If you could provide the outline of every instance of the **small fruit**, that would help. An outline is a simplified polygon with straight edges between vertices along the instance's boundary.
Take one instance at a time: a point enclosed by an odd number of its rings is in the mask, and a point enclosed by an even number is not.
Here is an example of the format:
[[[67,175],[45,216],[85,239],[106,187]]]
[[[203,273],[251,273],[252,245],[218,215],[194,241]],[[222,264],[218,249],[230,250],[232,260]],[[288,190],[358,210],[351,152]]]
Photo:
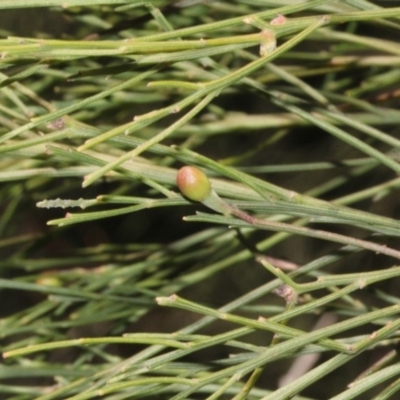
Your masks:
[[[185,166],[180,169],[177,174],[177,184],[182,194],[191,200],[200,202],[206,199],[210,195],[211,191],[211,184],[207,176],[199,169],[195,167],[191,166]]]

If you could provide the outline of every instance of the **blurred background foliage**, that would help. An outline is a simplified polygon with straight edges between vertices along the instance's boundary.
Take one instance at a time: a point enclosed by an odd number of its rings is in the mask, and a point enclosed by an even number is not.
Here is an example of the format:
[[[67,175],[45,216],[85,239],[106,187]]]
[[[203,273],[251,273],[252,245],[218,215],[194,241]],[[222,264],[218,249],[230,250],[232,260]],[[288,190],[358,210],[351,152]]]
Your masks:
[[[3,361],[0,370],[0,395],[5,399],[277,399],[394,399],[400,386],[398,297],[399,178],[400,14],[399,2],[237,0],[229,2],[207,1],[55,1],[25,0],[18,3],[5,0],[0,5],[0,182],[0,267],[0,330]],[[213,213],[203,205],[191,202],[180,195],[175,183],[176,171],[185,164],[198,165],[208,174],[218,195],[259,219],[315,229],[299,235]],[[277,50],[259,55],[267,31],[277,38]],[[327,239],[321,231],[340,235],[344,240]],[[351,238],[364,240],[358,247]]]

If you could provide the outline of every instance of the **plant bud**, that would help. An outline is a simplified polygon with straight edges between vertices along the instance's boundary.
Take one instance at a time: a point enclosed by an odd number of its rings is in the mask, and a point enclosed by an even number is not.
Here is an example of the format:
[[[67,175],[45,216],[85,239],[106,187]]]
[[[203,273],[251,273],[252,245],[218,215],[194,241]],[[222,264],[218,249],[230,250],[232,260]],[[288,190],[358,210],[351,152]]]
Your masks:
[[[260,51],[259,49],[260,56],[266,56],[273,52],[276,48],[277,43],[275,34],[273,31],[266,29],[261,32]]]
[[[185,166],[180,169],[177,174],[177,184],[182,194],[191,200],[201,202],[209,196],[211,192],[211,184],[207,176],[199,169],[195,167],[191,166]]]

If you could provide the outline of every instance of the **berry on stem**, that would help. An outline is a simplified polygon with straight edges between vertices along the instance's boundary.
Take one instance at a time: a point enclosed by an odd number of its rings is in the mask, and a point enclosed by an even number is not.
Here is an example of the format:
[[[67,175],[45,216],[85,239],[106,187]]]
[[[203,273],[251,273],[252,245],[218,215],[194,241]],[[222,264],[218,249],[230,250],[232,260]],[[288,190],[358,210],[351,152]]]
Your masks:
[[[195,167],[191,166],[184,166],[178,171],[177,176],[177,184],[182,194],[191,200],[200,202],[206,199],[210,195],[211,191],[211,184],[207,176],[199,169]]]

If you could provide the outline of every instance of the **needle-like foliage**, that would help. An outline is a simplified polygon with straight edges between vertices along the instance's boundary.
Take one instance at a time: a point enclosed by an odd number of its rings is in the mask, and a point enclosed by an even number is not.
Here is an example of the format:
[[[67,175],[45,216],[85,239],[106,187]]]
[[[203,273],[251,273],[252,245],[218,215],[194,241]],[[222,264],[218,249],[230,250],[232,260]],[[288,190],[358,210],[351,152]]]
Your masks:
[[[1,0],[0,7],[0,192],[1,196],[0,233],[0,333],[3,358],[0,368],[0,398],[18,400],[152,399],[156,400],[215,399],[249,400],[396,399],[400,388],[400,362],[396,349],[400,339],[400,230],[398,201],[400,130],[400,8],[393,2],[309,0],[285,1],[249,0]]]

